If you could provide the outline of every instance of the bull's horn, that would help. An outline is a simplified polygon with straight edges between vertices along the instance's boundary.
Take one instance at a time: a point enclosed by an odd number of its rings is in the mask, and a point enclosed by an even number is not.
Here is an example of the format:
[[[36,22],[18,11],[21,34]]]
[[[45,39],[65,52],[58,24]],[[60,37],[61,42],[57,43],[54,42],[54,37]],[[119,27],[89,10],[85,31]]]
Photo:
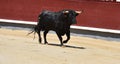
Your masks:
[[[79,14],[83,12],[81,11],[74,11]]]
[[[63,11],[63,13],[69,13],[69,11]]]

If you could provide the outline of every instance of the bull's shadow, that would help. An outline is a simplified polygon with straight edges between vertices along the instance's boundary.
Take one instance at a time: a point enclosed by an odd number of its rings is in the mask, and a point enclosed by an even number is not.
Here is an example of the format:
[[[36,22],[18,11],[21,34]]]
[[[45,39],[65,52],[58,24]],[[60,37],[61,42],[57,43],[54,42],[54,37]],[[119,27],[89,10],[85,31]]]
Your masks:
[[[63,45],[63,47],[68,48],[80,49],[87,49],[84,47],[75,46],[67,45]],[[55,46],[62,46],[59,44],[48,43],[48,45]]]

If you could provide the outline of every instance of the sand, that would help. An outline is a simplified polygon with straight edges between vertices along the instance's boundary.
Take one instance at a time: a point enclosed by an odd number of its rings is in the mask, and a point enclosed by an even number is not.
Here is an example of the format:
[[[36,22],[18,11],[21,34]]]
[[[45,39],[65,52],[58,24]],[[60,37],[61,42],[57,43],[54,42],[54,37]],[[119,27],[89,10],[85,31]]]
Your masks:
[[[59,45],[60,43],[56,35],[57,34],[53,34],[49,33],[47,37],[49,43],[48,45],[40,44],[38,42],[38,38],[36,34],[36,39],[33,40],[33,34],[32,34],[28,36],[25,35],[29,32],[26,30],[17,30],[5,29],[1,28],[0,31],[0,64],[120,64],[120,42],[118,41],[109,41],[105,40],[97,39],[86,37],[75,36],[71,36],[71,40],[66,44],[65,43],[65,47],[60,47]]]

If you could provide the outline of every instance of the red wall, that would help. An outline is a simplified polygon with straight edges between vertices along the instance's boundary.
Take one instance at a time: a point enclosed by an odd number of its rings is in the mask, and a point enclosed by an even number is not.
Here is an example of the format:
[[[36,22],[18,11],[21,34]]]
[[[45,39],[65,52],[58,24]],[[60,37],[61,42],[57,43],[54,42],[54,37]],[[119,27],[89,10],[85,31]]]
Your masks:
[[[0,3],[1,7],[0,5],[0,18],[5,19],[11,19],[20,20],[33,21],[37,21],[37,17],[41,10],[45,10],[43,9],[49,10],[56,11],[64,9],[69,9],[80,10],[84,10],[84,12],[80,15],[77,17],[78,22],[77,23],[78,26],[83,26],[92,27],[101,28],[112,29],[119,30],[120,28],[120,3],[112,2],[99,2],[89,1],[91,2],[87,1],[73,0],[1,0]]]
[[[36,21],[37,17],[40,12],[41,8],[41,1],[43,0],[0,0],[0,18],[5,19],[10,19],[21,20],[32,21]]]

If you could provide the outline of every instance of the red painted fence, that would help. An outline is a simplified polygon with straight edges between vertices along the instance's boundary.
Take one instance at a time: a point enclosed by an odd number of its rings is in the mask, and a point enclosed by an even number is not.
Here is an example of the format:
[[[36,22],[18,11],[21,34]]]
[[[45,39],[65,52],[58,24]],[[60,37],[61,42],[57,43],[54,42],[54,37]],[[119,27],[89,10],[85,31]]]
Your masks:
[[[78,0],[1,0],[0,3],[0,18],[3,19],[7,19],[20,20],[31,21],[36,22],[37,21],[37,17],[40,12],[40,11],[45,10],[57,11],[59,10],[66,9],[83,10],[84,12],[80,15],[77,17],[77,25],[80,26],[92,27],[101,28],[110,29],[119,30],[120,28],[120,3],[112,2],[102,2],[88,1],[80,0],[82,1]]]

